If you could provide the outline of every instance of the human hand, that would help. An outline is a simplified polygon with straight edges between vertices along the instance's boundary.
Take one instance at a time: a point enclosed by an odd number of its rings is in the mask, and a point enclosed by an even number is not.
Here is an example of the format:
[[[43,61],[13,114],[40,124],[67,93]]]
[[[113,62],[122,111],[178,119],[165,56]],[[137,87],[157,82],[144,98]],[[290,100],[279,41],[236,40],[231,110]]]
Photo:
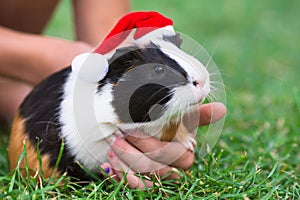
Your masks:
[[[163,177],[169,174],[168,179],[175,179],[180,178],[178,174],[174,172],[174,168],[185,170],[189,168],[194,163],[194,153],[188,150],[180,143],[175,141],[169,142],[164,142],[140,132],[131,132],[133,133],[126,134],[124,138],[116,136],[112,146],[112,150],[109,151],[108,156],[109,162],[101,164],[101,166],[107,173],[110,176],[117,180],[122,180],[125,171],[127,173],[126,178],[128,184],[130,188],[139,188],[152,187],[154,183],[149,180],[141,179],[135,174],[138,173],[149,176],[154,173],[158,177]],[[218,102],[201,105],[198,110],[198,114],[200,117],[197,122],[186,120],[189,122],[188,126],[189,130],[195,129],[197,126],[201,126],[216,122],[224,116],[226,112],[226,107],[221,103]]]

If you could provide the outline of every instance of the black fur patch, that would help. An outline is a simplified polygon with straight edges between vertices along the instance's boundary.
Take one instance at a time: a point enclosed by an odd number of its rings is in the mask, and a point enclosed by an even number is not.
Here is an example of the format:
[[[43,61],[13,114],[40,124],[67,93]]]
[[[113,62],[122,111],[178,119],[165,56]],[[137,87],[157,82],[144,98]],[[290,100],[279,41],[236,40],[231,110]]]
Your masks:
[[[138,49],[132,48],[121,50],[125,52],[118,57],[113,59],[109,67],[109,71],[102,83],[107,82],[114,84],[113,97],[112,105],[120,120],[127,123],[138,122],[148,122],[157,119],[162,115],[167,103],[173,97],[172,89],[180,85],[184,85],[188,82],[187,78],[187,74],[183,68],[174,60],[165,54],[157,47],[153,47],[152,43],[150,49],[149,47]]]
[[[181,45],[183,41],[182,40],[179,33],[175,33],[177,34],[169,36],[164,35],[163,38],[165,41],[171,42],[176,45],[176,46],[180,48]]]
[[[41,155],[48,154],[50,155],[50,166],[53,167],[55,166],[62,142],[61,134],[61,125],[59,119],[59,111],[64,93],[63,89],[67,78],[71,71],[70,67],[65,69],[54,74],[46,79],[36,86],[26,98],[20,108],[20,116],[25,119],[25,130],[29,137],[31,142],[36,146],[39,141],[39,146]],[[68,175],[81,179],[79,180],[89,180],[91,179],[80,167],[74,160],[74,158],[66,146],[65,145],[61,161],[58,166],[58,169],[62,172],[68,171]]]
[[[153,83],[149,83],[151,84],[147,84],[143,85],[135,90],[131,96],[129,102],[129,110],[130,118],[125,121],[128,122],[147,122],[155,120],[162,116],[164,111],[164,105],[171,99],[172,95],[170,95],[170,89],[162,85]],[[123,122],[124,118],[124,117],[120,118]],[[126,115],[121,115],[124,116]]]

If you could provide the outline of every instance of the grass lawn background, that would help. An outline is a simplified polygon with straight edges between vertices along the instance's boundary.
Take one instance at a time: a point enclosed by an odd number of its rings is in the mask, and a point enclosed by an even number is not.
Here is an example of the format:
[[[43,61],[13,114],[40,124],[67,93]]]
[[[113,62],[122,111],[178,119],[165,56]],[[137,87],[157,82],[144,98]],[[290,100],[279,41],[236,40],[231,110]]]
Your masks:
[[[72,184],[60,188],[54,182],[52,185],[45,183],[42,189],[36,187],[33,179],[25,180],[17,176],[15,180],[9,175],[6,150],[8,137],[8,127],[1,127],[0,154],[0,198],[49,198],[53,197],[64,198],[104,198],[130,199],[134,196],[141,199],[194,199],[198,198],[217,199],[235,198],[246,199],[300,199],[300,137],[300,86],[299,82],[300,68],[300,42],[299,37],[300,31],[300,1],[295,0],[285,1],[274,0],[256,1],[236,0],[214,1],[188,0],[158,1],[132,0],[133,10],[156,10],[173,19],[175,23],[175,29],[191,37],[201,44],[210,53],[222,74],[226,87],[228,111],[224,128],[220,139],[211,154],[202,159],[197,159],[191,170],[192,176],[184,176],[182,181],[177,185],[167,182],[155,192],[148,190],[143,192],[126,188],[117,183],[106,185],[101,182],[91,184],[83,188],[74,188]],[[72,40],[71,6],[68,1],[63,1],[46,31],[47,35],[58,36]]]

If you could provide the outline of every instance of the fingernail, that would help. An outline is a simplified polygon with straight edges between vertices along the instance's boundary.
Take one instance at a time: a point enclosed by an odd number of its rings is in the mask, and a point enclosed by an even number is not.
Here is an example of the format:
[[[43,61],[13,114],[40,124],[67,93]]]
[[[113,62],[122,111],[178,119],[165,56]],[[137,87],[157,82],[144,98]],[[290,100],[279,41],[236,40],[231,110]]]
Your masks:
[[[112,135],[106,139],[108,140],[110,144],[113,144],[114,143],[116,139],[115,135]]]
[[[108,175],[111,171],[110,167],[105,164],[101,165],[101,167]]]
[[[108,153],[108,157],[112,159],[115,157],[115,154],[111,149]]]
[[[104,169],[106,173],[109,173],[110,172],[110,168],[108,167],[107,167]]]

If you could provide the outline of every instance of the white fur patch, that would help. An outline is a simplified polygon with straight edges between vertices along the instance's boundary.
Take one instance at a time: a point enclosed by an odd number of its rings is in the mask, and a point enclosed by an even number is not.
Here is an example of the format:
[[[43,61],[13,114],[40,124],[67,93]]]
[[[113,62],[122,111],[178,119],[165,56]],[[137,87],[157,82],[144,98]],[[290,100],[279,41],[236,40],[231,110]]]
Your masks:
[[[110,103],[112,99],[111,89],[111,85],[106,85],[102,90],[101,95],[96,94],[97,87],[97,83],[89,83],[77,79],[75,73],[71,73],[64,88],[65,95],[61,104],[60,117],[60,121],[62,124],[62,135],[65,139],[66,145],[76,160],[81,162],[86,168],[93,171],[96,170],[99,165],[107,160],[106,156],[109,149],[110,148],[109,143],[106,138],[118,129],[112,124],[116,121]],[[101,122],[106,122],[102,124]]]
[[[96,83],[101,80],[105,77],[108,71],[108,62],[104,56],[100,54],[87,52],[88,53],[83,53],[75,57],[72,62],[72,72],[73,72],[80,78],[85,81],[89,82]]]
[[[208,95],[210,86],[209,78],[209,74],[206,68],[198,60],[182,51],[172,43],[163,40],[164,29],[158,29],[146,37],[136,41],[138,45],[142,45],[151,41],[159,46],[162,51],[177,62],[188,74],[189,84],[178,87],[173,90],[174,96],[167,105],[167,109],[164,115],[158,119],[147,123],[124,123],[118,124],[117,117],[111,104],[112,100],[112,85],[107,84],[101,90],[99,94],[96,93],[97,89],[97,83],[86,82],[78,80],[75,73],[71,73],[66,84],[64,89],[65,95],[61,104],[60,119],[62,126],[62,135],[66,140],[66,145],[72,155],[86,167],[90,170],[95,171],[99,165],[107,160],[106,156],[111,144],[106,138],[119,129],[128,131],[138,129],[143,131],[154,137],[160,138],[163,128],[168,122],[181,120],[183,113],[194,109],[199,100],[203,100]],[[197,80],[203,81],[202,87],[195,87],[192,83]],[[124,43],[131,42],[132,33]],[[110,58],[111,53],[104,55]]]

